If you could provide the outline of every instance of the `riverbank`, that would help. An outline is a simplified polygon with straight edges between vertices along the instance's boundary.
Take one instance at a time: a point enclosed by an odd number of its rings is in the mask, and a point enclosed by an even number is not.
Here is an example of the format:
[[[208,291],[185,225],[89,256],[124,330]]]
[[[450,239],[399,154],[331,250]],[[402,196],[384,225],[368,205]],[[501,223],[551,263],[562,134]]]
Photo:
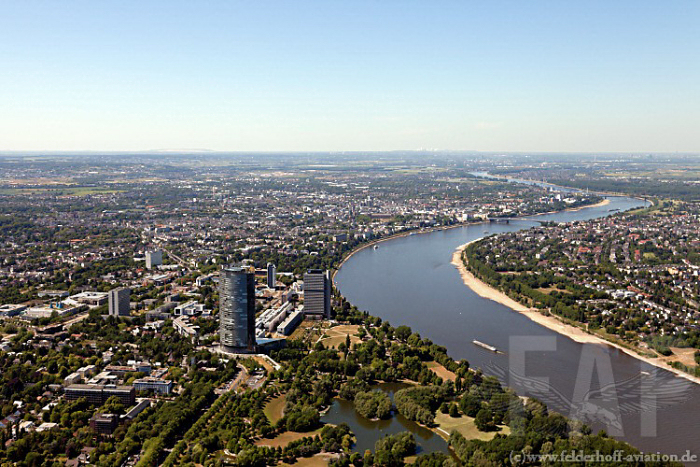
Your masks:
[[[516,217],[516,219],[526,219],[535,220],[539,216],[554,214],[565,212],[573,212],[588,208],[592,208],[601,207],[610,204],[610,200],[607,198],[599,202],[594,204],[586,205],[579,206],[571,208],[567,208],[559,211],[551,211],[525,216],[520,217]]]
[[[588,332],[578,327],[566,323],[553,315],[546,316],[537,310],[526,306],[510,297],[501,291],[482,281],[469,271],[462,260],[462,252],[470,244],[480,239],[459,246],[453,254],[451,263],[457,268],[463,280],[464,284],[481,297],[497,302],[525,316],[538,324],[567,337],[579,343],[605,345],[613,347],[637,359],[654,366],[673,373],[678,376],[700,385],[700,378],[691,375],[681,370],[672,367],[660,360],[643,356],[632,350]]]
[[[578,211],[585,208],[592,208],[605,206],[609,204],[610,204],[610,199],[606,198],[601,201],[597,203],[590,205],[585,205],[567,209],[564,211]]]
[[[416,235],[425,234],[438,231],[442,231],[460,227],[464,227],[489,223],[489,221],[475,221],[471,222],[462,222],[451,225],[426,228],[422,229],[405,231],[393,234],[371,241],[356,248],[351,251],[343,258],[338,266],[334,269],[332,279],[334,283],[335,276],[344,263],[350,259],[355,254],[365,249],[381,243],[387,241],[411,235]],[[533,219],[539,216],[570,211],[578,211],[587,208],[592,208],[604,206],[610,203],[610,199],[605,199],[597,203],[570,208],[559,211],[552,211],[514,217],[513,220],[524,220]]]
[[[447,230],[455,228],[483,224],[487,221],[481,221],[477,222],[463,222],[446,226],[430,227],[432,228],[405,231],[393,234],[371,241],[356,248],[351,251],[345,256],[337,267],[333,271],[332,281],[335,283],[335,276],[340,269],[344,264],[347,261],[354,255],[365,249],[387,241],[415,234],[415,235]]]

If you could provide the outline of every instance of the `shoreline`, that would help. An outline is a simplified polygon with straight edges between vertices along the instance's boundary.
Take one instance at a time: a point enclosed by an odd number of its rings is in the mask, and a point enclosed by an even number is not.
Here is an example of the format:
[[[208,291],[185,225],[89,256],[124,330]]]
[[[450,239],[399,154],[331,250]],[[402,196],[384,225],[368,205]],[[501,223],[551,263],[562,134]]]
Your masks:
[[[572,212],[579,211],[586,208],[592,208],[605,206],[611,203],[609,198],[604,198],[604,199],[597,203],[590,205],[579,206],[574,208],[568,208],[563,211],[559,211],[559,212],[570,211]],[[537,216],[532,216],[535,217]]]
[[[389,235],[388,236],[373,240],[357,247],[348,253],[334,269],[332,277],[332,281],[335,285],[335,276],[343,265],[354,255],[367,248],[383,242],[408,236],[412,234],[418,235],[431,233],[439,231],[443,231],[455,228],[464,227],[488,223],[485,221],[480,221],[478,222],[463,222],[452,225],[433,227],[426,229],[421,229],[405,231]]]
[[[601,201],[597,203],[589,205],[585,205],[571,208],[567,208],[559,211],[550,211],[536,214],[527,216],[516,217],[515,219],[534,220],[536,217],[545,215],[561,213],[566,212],[574,212],[579,211],[583,209],[601,207],[610,204],[610,199],[606,198]]]
[[[365,244],[359,246],[348,253],[334,269],[331,280],[335,285],[335,276],[342,266],[355,254],[367,248],[386,241],[408,236],[412,234],[418,235],[425,234],[457,228],[490,223],[490,221],[475,221],[473,222],[462,222],[447,226],[429,227],[431,228],[405,231],[393,234],[388,236],[373,240]],[[607,198],[595,204],[579,206],[574,208],[569,208],[559,211],[551,211],[521,216],[517,216],[511,219],[518,220],[531,220],[539,216],[564,212],[572,211],[578,211],[583,209],[601,207],[611,203]]]
[[[462,252],[468,245],[482,239],[477,239],[459,246],[453,254],[451,263],[455,266],[467,287],[481,297],[497,302],[526,317],[536,323],[573,340],[578,343],[604,345],[613,347],[632,357],[661,369],[668,371],[693,383],[700,384],[700,379],[681,370],[672,367],[665,362],[652,358],[643,356],[632,350],[593,334],[589,333],[578,327],[564,322],[554,315],[546,316],[539,311],[528,307],[506,295],[506,294],[482,281],[469,271],[462,261]]]

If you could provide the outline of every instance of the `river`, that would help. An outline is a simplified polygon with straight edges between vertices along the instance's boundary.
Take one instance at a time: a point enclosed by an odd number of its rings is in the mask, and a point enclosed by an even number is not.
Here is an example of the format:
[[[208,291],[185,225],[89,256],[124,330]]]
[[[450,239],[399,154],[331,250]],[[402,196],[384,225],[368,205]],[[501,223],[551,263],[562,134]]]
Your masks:
[[[366,310],[396,326],[404,324],[440,345],[444,345],[454,359],[467,359],[473,366],[500,377],[522,395],[535,396],[545,401],[551,408],[568,416],[572,413],[570,402],[583,381],[590,381],[592,390],[604,385],[606,368],[610,368],[618,389],[620,419],[606,424],[605,414],[592,415],[586,422],[595,430],[604,429],[644,451],[683,454],[688,449],[700,455],[700,388],[665,370],[659,370],[612,347],[579,343],[537,324],[507,307],[479,296],[465,286],[457,270],[450,262],[453,253],[458,246],[491,234],[520,230],[536,225],[534,220],[517,220],[508,224],[478,224],[396,238],[380,243],[377,249],[367,248],[356,253],[345,262],[335,276],[336,284],[344,296],[361,310]],[[535,219],[562,222],[591,219],[642,206],[644,201],[625,197],[609,197],[610,204],[539,216]],[[530,382],[544,377],[553,390],[541,395]],[[504,354],[497,354],[473,345],[473,339],[485,342],[503,350]],[[517,353],[512,344],[517,341],[533,344],[537,350]],[[517,370],[523,379],[505,376],[513,361],[519,361]],[[645,404],[643,392],[658,394],[656,404]],[[654,385],[652,392],[643,384],[648,384],[640,375],[650,374]],[[605,359],[601,368],[601,352]]]

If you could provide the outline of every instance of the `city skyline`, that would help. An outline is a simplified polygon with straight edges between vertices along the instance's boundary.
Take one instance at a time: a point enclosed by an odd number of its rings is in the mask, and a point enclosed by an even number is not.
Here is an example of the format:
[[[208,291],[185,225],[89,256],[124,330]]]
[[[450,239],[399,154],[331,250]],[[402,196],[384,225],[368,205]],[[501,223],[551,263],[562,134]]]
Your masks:
[[[652,453],[695,462],[700,374],[700,157],[645,155],[581,156],[410,154],[348,154],[344,157],[270,154],[230,156],[176,155],[19,156],[2,158],[0,270],[0,425],[0,464],[26,466],[42,464],[141,465],[289,464],[296,461],[340,467],[386,464],[469,465],[485,456],[505,466],[511,455],[550,455],[558,451]],[[378,382],[405,383],[392,395],[373,389]]]
[[[696,56],[700,40],[694,32],[700,6],[694,2],[633,2],[572,4],[555,2],[474,4],[457,2],[264,3],[218,2],[205,4],[124,2],[118,5],[75,2],[67,9],[64,4],[7,2],[0,6],[2,20],[0,54],[6,66],[0,80],[5,96],[0,102],[1,151],[138,151],[159,150],[268,151],[467,150],[497,152],[699,152],[698,117],[700,70]]]

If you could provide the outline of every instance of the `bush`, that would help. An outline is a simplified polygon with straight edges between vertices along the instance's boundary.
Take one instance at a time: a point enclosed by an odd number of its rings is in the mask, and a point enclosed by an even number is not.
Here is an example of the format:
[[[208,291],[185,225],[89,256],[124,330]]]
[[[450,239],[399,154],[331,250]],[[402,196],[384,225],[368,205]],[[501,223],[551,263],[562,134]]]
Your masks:
[[[494,430],[495,426],[493,422],[493,415],[489,409],[483,408],[477,414],[475,418],[475,426],[481,431],[489,431]]]
[[[478,398],[466,392],[460,401],[460,408],[467,416],[472,417],[476,416],[481,407],[481,403]]]

